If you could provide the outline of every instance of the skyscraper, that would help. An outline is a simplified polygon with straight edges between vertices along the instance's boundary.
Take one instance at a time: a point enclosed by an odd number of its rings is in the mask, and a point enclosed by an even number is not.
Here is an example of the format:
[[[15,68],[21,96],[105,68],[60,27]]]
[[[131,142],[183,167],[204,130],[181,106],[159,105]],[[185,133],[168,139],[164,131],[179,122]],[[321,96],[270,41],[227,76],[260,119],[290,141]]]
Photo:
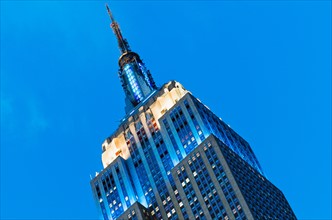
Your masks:
[[[102,161],[104,169],[91,180],[91,185],[97,206],[104,219],[281,219],[297,219],[281,191],[277,188],[266,178],[258,161],[249,144],[179,83],[175,81],[171,81],[157,88],[150,72],[142,61],[139,55],[131,50],[127,41],[123,37],[120,29],[107,6],[108,13],[111,19],[111,26],[117,39],[121,54],[118,62],[119,66],[118,74],[126,97],[125,115],[116,131],[102,143]]]

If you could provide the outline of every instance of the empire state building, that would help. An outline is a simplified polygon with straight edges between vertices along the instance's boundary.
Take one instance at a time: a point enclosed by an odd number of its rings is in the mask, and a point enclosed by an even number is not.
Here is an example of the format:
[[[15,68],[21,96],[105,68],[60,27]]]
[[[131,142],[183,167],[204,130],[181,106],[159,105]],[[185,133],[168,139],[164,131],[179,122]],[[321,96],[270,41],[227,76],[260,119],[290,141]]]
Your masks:
[[[100,211],[101,219],[201,219],[297,219],[282,192],[267,179],[249,143],[232,129],[189,91],[176,81],[170,81],[161,86],[156,86],[153,77],[138,54],[131,50],[127,41],[122,35],[120,28],[107,5],[107,10],[111,20],[111,27],[117,39],[120,52],[118,75],[125,94],[125,114],[117,130],[110,136],[106,138],[102,145],[102,158],[103,170],[94,177],[90,182],[97,207]]]

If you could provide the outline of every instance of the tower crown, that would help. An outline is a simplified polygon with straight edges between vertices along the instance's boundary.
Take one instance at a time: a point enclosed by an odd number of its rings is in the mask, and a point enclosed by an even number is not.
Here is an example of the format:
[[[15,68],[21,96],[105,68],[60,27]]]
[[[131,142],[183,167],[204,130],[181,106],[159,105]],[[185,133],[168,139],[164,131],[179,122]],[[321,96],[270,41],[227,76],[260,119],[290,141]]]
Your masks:
[[[130,47],[126,39],[122,35],[120,28],[118,24],[115,20],[107,4],[106,8],[111,20],[111,24],[110,26],[113,30],[118,42],[118,46],[120,50],[121,54],[118,62],[119,66],[118,74],[124,91],[126,96],[125,100],[126,104],[125,110],[127,114],[129,112],[140,103],[154,91],[158,88],[157,87],[154,81],[150,72],[142,61],[137,53],[131,51]]]

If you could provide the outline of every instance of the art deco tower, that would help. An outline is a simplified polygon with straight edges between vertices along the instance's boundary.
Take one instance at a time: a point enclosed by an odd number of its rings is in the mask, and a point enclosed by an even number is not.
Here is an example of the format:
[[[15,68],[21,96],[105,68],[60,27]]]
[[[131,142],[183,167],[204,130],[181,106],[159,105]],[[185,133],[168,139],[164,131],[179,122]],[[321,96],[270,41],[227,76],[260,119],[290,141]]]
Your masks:
[[[91,185],[94,197],[102,218],[107,219],[248,219],[297,219],[282,192],[271,183],[265,176],[258,161],[249,144],[179,83],[175,81],[171,81],[160,87],[156,86],[154,80],[137,53],[131,51],[128,43],[123,37],[118,25],[107,6],[108,13],[111,19],[111,26],[117,38],[121,54],[119,61],[119,77],[126,96],[125,115],[116,131],[102,143],[102,161],[104,169],[91,180]]]

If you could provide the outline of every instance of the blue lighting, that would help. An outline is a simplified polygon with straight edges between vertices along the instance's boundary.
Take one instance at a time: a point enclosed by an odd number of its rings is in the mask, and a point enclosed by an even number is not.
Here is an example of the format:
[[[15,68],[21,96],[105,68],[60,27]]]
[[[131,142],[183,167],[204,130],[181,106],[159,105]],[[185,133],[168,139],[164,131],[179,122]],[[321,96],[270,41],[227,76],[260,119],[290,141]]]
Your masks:
[[[140,63],[138,63],[139,67],[141,70],[144,76],[145,81],[147,82],[150,87],[153,87],[153,84],[148,74],[148,71],[144,65]]]
[[[132,92],[134,97],[137,102],[141,102],[143,99],[143,95],[137,79],[136,75],[132,69],[132,64],[126,64],[124,67],[124,71],[127,77],[131,92]]]

